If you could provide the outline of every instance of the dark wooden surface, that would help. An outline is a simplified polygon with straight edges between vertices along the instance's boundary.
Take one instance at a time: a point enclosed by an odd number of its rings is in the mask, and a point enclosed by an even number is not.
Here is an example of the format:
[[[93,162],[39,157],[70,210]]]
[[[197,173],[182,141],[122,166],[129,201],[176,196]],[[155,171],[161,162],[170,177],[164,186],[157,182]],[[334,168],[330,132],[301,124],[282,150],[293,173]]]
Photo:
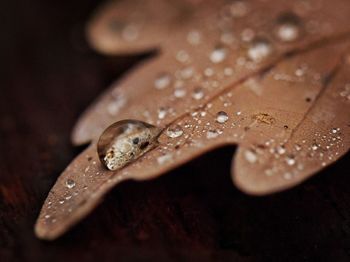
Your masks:
[[[34,0],[3,2],[0,9],[0,61],[1,65],[0,108],[0,261],[221,261],[350,261],[350,172],[349,155],[314,178],[293,190],[270,196],[257,198],[244,195],[232,186],[229,175],[230,163],[234,148],[224,148],[206,155],[158,179],[144,183],[128,182],[113,190],[102,204],[84,221],[57,241],[46,242],[36,239],[33,233],[33,226],[44,199],[60,172],[82,149],[71,146],[69,139],[70,130],[79,115],[109,83],[145,57],[123,58],[107,58],[99,55],[89,49],[84,39],[83,25],[89,14],[99,3],[95,0],[60,1]]]

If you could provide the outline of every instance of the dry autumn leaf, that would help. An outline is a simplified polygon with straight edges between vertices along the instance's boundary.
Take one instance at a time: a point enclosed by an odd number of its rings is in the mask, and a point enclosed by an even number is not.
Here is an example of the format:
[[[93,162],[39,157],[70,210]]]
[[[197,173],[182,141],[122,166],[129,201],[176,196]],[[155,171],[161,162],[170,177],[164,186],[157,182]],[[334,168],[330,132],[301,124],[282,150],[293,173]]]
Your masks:
[[[308,0],[284,1],[276,0],[236,1],[184,1],[141,1],[125,1],[109,4],[100,10],[89,25],[89,39],[95,48],[107,54],[117,54],[146,51],[160,46],[160,53],[139,66],[115,84],[92,105],[79,120],[72,135],[73,142],[78,145],[91,142],[90,146],[73,161],[61,175],[47,197],[35,228],[37,236],[44,239],[54,239],[63,233],[89,213],[112,187],[126,179],[144,180],[154,178],[208,151],[226,144],[238,145],[232,166],[232,176],[234,183],[243,191],[257,196],[282,190],[298,184],[338,159],[348,151],[350,143],[350,25],[349,20],[350,2],[346,0]],[[111,172],[100,163],[96,146],[101,133],[111,124],[124,119],[134,119],[162,128],[157,145],[120,169]]]

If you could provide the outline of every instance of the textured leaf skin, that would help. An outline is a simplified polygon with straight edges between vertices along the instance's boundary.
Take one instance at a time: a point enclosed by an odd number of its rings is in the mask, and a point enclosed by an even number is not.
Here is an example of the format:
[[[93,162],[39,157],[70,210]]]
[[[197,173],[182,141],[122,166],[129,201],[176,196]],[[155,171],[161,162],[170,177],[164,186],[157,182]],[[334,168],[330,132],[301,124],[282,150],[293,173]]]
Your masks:
[[[153,7],[149,7],[152,18],[144,27],[139,40],[126,43],[110,36],[104,28],[112,15],[120,19],[127,19],[114,10],[114,4],[101,9],[89,25],[89,39],[98,50],[107,54],[119,54],[145,51],[161,45],[161,53],[139,66],[107,90],[80,118],[72,134],[72,141],[77,145],[91,142],[90,146],[71,163],[58,179],[44,204],[35,229],[38,237],[46,239],[56,238],[89,213],[112,187],[126,179],[144,180],[154,178],[210,150],[228,144],[239,145],[231,165],[233,182],[243,191],[255,195],[263,195],[283,190],[298,184],[341,157],[349,150],[350,101],[347,96],[349,79],[350,29],[349,23],[350,3],[344,0],[330,1],[280,1],[247,1],[246,14],[227,21],[226,13],[229,1],[182,1],[180,7],[190,11],[182,26],[177,26],[178,18],[167,22],[161,17],[154,17]],[[106,170],[99,162],[96,150],[96,142],[102,131],[112,123],[123,119],[136,119],[162,127],[181,126],[185,134],[177,138],[169,138],[164,131],[160,136],[158,147],[121,170],[113,172]],[[276,36],[276,23],[287,13],[295,13],[300,20],[300,30],[298,38],[291,42],[284,42]],[[270,53],[260,61],[252,61],[249,51],[256,38],[266,40],[271,48]],[[155,89],[155,80],[163,73],[170,74],[170,85],[161,90]],[[214,48],[225,48],[225,58],[218,63],[213,63],[211,56]],[[199,32],[201,38],[200,43],[195,45],[188,40],[190,32]],[[221,42],[226,31],[232,32],[235,38],[231,43]],[[228,113],[228,120],[223,123],[217,122],[217,113],[221,111]],[[117,10],[126,15],[131,5],[117,3]],[[205,95],[200,99],[194,99],[194,94],[199,86]],[[67,189],[66,182],[68,178],[75,181],[75,188]],[[166,117],[159,119],[159,111],[162,107],[167,109]],[[175,89],[184,89],[186,94],[180,97],[176,94]],[[163,22],[154,30],[157,19]],[[254,36],[246,41],[252,31]]]

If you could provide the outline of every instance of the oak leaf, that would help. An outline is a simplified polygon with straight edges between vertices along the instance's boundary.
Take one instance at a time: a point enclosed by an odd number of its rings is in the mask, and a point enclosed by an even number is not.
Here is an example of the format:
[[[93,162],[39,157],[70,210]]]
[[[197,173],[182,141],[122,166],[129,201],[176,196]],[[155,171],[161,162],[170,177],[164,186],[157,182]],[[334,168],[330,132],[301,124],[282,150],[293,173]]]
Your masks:
[[[198,0],[166,1],[133,1],[110,2],[97,12],[88,25],[88,36],[91,43],[97,50],[110,55],[141,52],[159,49],[159,53],[136,68],[109,88],[80,118],[72,134],[73,143],[77,145],[90,143],[89,147],[76,158],[61,175],[47,197],[35,227],[37,236],[44,239],[54,239],[63,233],[93,210],[107,192],[117,184],[128,179],[141,180],[152,179],[212,149],[229,144],[238,145],[232,165],[232,180],[244,192],[255,195],[263,195],[295,186],[338,159],[349,150],[350,140],[349,128],[350,122],[350,2],[346,0],[328,1],[324,0],[294,1],[267,0],[245,1],[202,1]],[[162,128],[157,147],[117,171],[109,171],[99,161],[96,144],[101,133],[111,124],[123,119],[136,119]],[[169,130],[179,130],[176,136],[169,135]]]

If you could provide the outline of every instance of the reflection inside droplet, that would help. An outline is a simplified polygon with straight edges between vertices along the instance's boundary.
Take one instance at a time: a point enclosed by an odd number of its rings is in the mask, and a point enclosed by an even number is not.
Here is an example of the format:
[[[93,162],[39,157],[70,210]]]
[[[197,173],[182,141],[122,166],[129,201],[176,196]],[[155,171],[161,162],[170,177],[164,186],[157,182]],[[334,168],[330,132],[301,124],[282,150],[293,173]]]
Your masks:
[[[157,146],[157,139],[162,129],[159,128],[141,121],[135,120],[122,120],[111,125],[104,131],[99,140],[97,146],[98,153],[101,163],[110,170],[116,170],[135,160],[156,146]]]

